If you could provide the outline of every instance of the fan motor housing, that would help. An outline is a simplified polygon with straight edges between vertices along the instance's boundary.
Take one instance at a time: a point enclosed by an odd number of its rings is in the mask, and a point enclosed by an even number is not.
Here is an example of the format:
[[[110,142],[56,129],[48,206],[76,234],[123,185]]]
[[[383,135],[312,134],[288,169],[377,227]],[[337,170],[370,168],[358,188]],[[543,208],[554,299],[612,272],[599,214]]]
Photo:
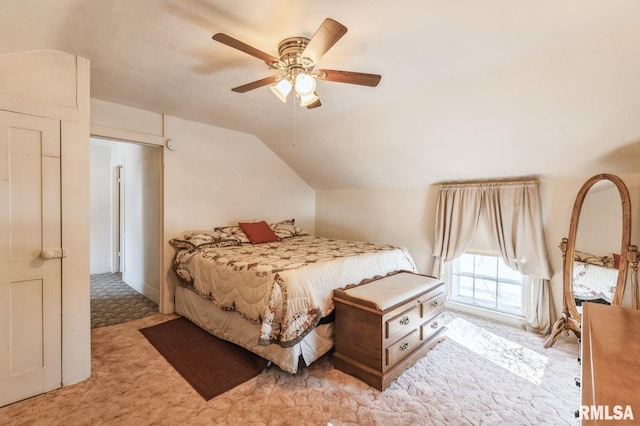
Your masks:
[[[280,56],[280,60],[285,64],[287,70],[292,71],[296,69],[310,71],[314,65],[310,59],[301,57],[304,50],[309,43],[310,39],[303,37],[290,37],[281,41],[278,46],[278,52]]]

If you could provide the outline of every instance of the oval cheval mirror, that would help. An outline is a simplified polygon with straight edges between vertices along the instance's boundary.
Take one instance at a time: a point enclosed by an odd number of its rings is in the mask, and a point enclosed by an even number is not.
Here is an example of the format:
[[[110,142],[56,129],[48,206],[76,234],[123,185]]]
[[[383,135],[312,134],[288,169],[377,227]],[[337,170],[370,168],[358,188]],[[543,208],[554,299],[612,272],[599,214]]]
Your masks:
[[[631,209],[629,192],[624,182],[617,176],[609,174],[599,174],[586,181],[578,192],[573,207],[568,237],[562,240],[560,245],[563,255],[563,314],[554,325],[550,336],[544,347],[549,347],[555,342],[562,331],[567,334],[570,329],[579,339],[581,335],[581,321],[582,303],[599,303],[619,306],[622,302],[626,285],[631,231]]]

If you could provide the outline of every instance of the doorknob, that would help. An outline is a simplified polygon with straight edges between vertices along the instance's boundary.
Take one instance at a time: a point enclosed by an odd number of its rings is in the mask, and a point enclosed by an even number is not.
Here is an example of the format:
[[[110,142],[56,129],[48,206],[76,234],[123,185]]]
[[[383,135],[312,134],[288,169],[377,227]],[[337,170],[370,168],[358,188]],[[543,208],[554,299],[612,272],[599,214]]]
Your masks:
[[[67,256],[67,251],[68,250],[60,248],[62,249],[54,249],[44,250],[40,253],[40,257],[44,259],[57,259],[62,258]]]

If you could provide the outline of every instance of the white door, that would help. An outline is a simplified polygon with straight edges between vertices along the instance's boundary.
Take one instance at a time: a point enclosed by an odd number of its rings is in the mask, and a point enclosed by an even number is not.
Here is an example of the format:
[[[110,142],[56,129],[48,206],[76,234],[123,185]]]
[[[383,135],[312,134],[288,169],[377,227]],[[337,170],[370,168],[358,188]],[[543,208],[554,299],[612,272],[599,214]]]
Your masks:
[[[61,219],[60,121],[0,111],[0,406],[61,387],[61,282],[62,278]]]

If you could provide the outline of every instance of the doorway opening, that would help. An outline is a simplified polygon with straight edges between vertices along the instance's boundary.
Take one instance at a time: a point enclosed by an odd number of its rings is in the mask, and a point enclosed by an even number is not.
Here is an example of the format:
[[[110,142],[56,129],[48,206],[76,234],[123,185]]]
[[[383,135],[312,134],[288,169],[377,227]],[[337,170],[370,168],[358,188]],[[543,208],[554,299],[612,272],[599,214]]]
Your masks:
[[[162,147],[127,141],[111,140],[92,137],[90,141],[90,222],[91,324],[92,328],[121,323],[157,313],[161,281],[162,244],[161,239],[162,193]]]

